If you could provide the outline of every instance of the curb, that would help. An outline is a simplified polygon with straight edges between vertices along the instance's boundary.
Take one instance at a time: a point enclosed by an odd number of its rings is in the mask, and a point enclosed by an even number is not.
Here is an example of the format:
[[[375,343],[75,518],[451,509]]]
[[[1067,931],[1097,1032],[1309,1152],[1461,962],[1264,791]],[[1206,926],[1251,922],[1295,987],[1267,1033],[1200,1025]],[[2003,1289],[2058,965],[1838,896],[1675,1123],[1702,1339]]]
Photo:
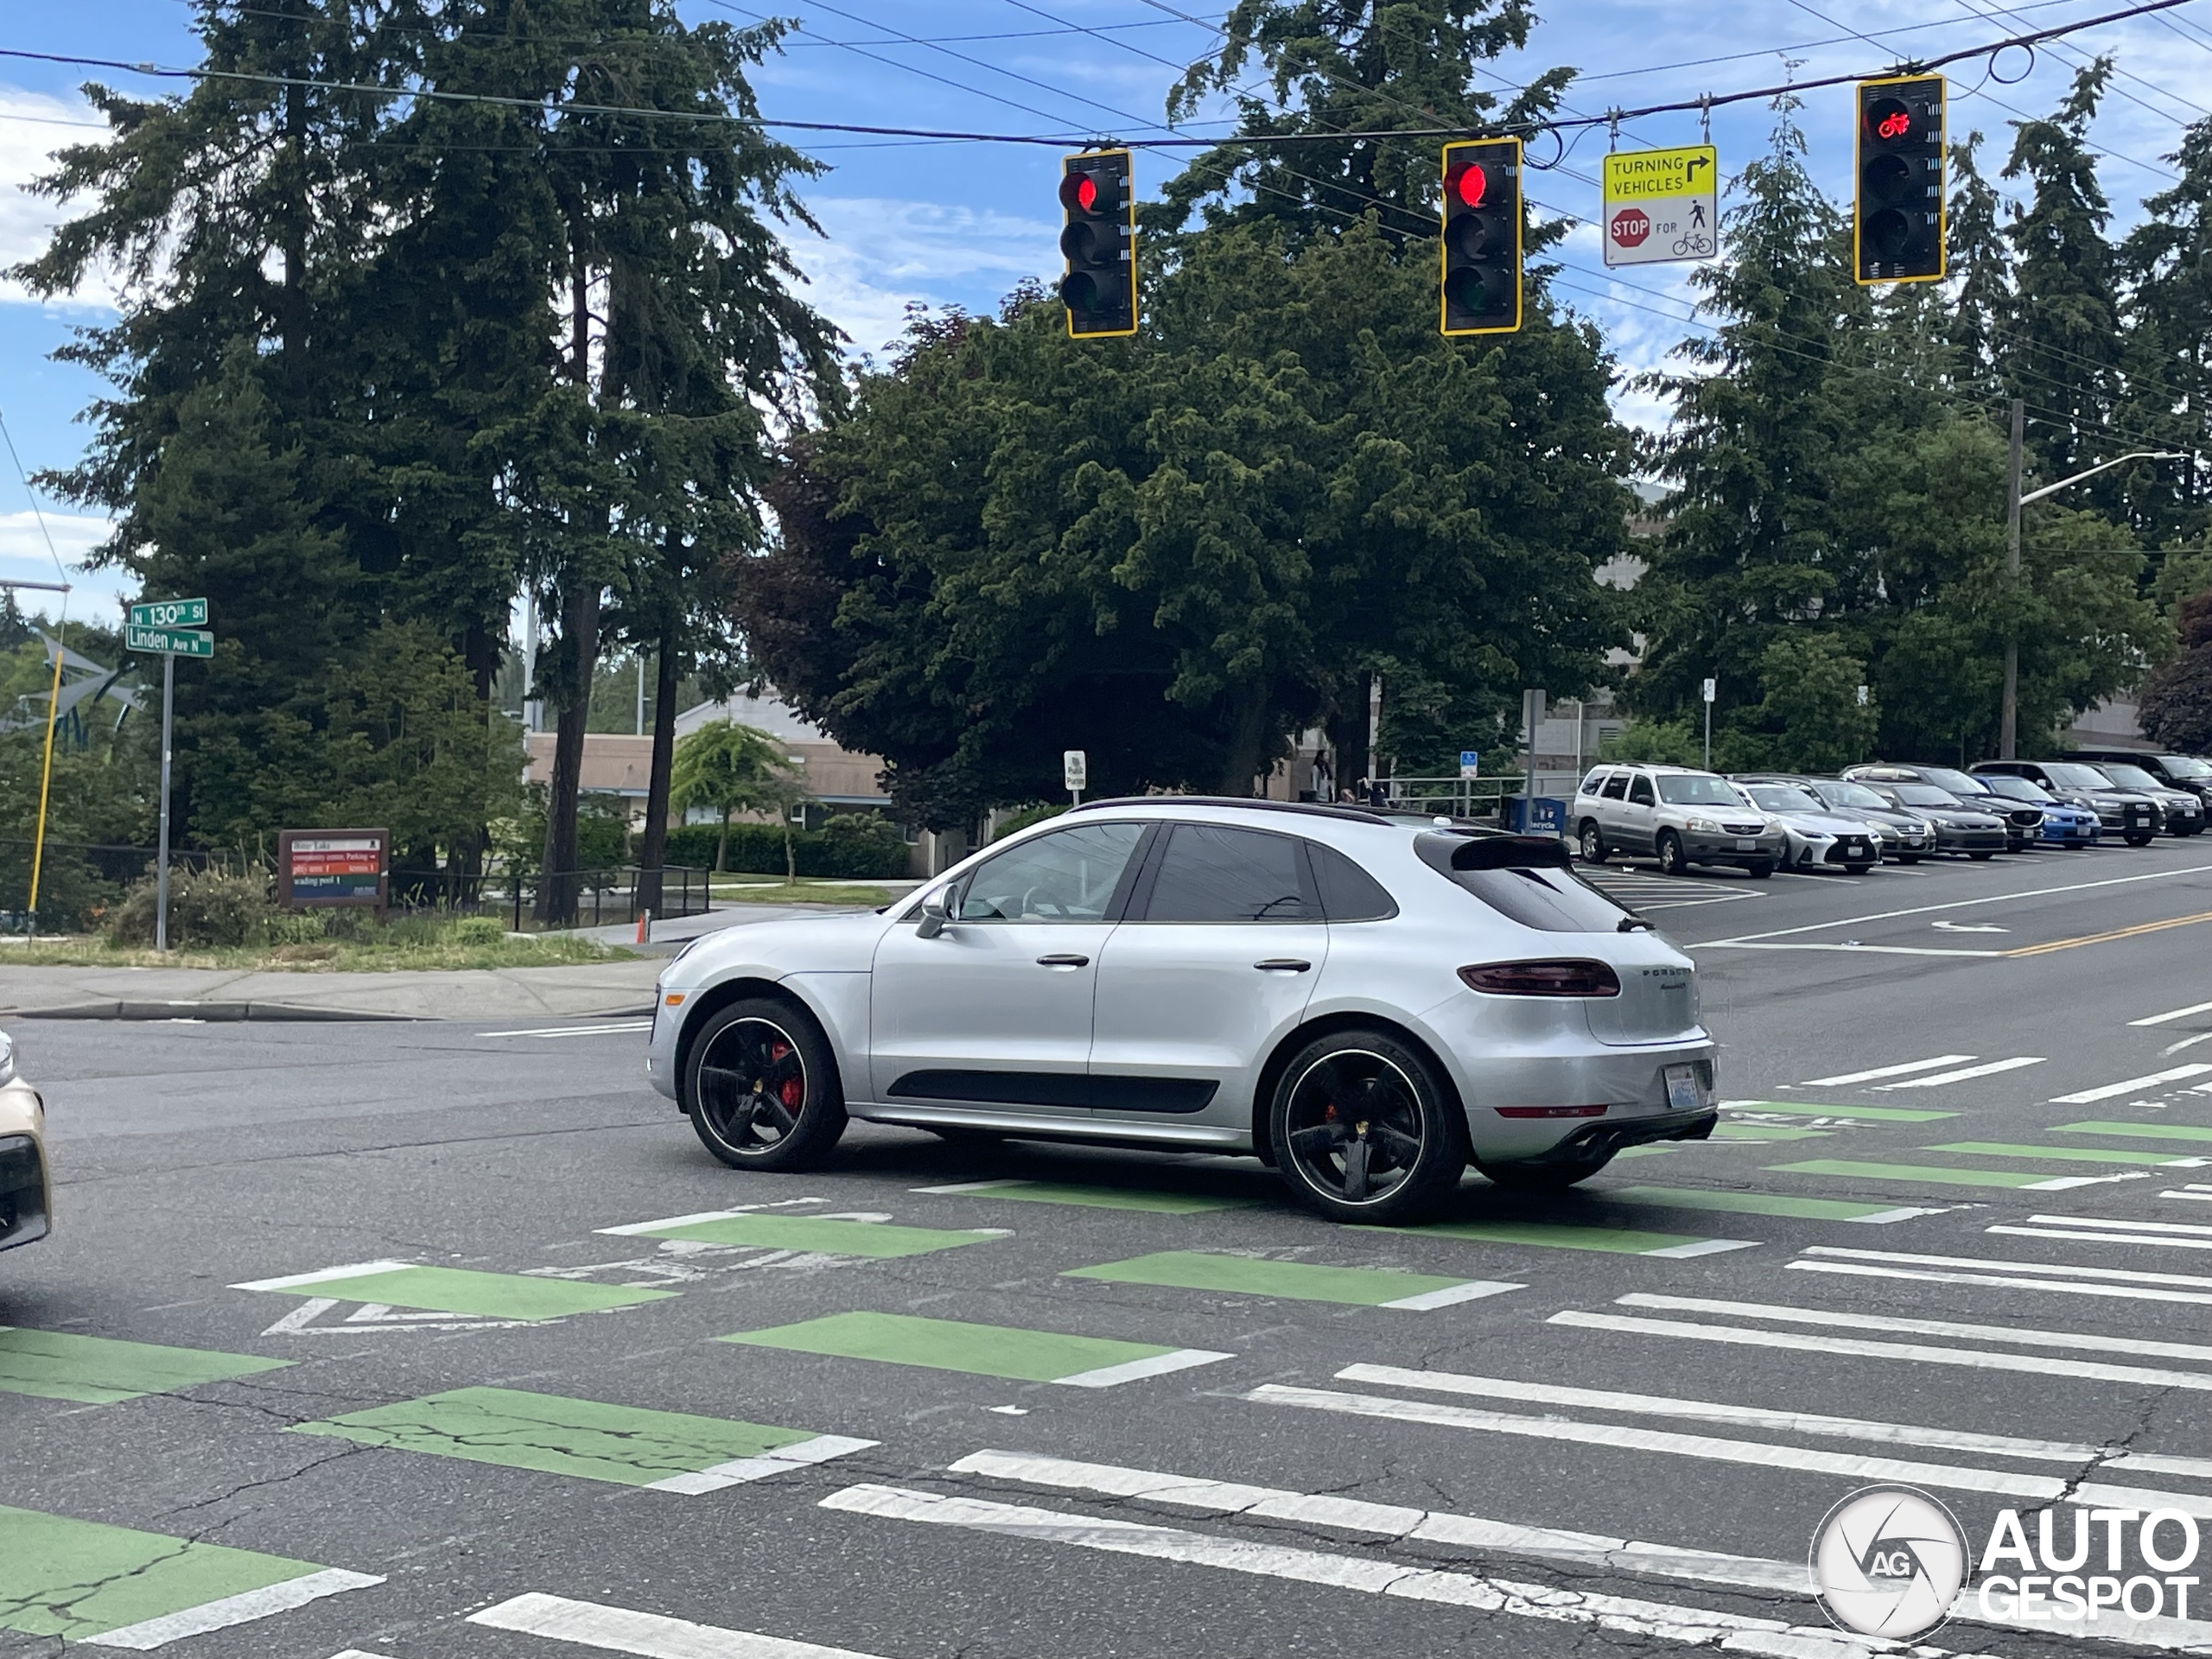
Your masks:
[[[424,1017],[380,1012],[365,1012],[279,1003],[179,1000],[165,1001],[99,1001],[47,1009],[22,1008],[5,1011],[6,1017],[16,1020],[194,1020],[213,1022],[414,1022]]]

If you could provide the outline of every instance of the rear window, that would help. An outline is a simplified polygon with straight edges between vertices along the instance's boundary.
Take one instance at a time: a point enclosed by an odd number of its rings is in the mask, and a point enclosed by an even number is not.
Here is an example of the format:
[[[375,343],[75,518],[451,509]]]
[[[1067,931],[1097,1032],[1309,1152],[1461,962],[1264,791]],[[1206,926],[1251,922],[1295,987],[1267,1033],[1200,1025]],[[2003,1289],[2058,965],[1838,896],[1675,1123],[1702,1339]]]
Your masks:
[[[1634,912],[1581,879],[1567,864],[1563,845],[1560,845],[1555,863],[1549,855],[1524,868],[1514,863],[1497,868],[1463,868],[1467,861],[1495,862],[1496,843],[1433,834],[1419,837],[1415,847],[1424,862],[1509,919],[1532,929],[1550,932],[1617,932],[1624,920],[1643,925]]]
[[[1717,805],[1741,810],[1743,803],[1730,784],[1718,777],[1707,775],[1663,775],[1657,779],[1660,798],[1672,805]]]

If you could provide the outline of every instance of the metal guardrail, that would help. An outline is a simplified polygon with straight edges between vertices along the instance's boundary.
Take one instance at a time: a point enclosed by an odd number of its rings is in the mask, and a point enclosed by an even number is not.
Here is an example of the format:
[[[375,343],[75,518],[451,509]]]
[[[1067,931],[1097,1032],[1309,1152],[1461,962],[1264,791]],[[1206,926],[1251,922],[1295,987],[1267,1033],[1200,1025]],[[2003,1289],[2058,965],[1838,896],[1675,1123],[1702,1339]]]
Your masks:
[[[710,907],[711,872],[693,867],[665,866],[657,870],[626,865],[544,874],[518,874],[496,870],[470,876],[442,870],[391,872],[389,888],[393,908],[448,910],[471,913],[506,912],[512,930],[518,932],[537,907],[550,882],[561,884],[562,926],[596,926],[637,920],[648,910],[657,918],[704,914]]]

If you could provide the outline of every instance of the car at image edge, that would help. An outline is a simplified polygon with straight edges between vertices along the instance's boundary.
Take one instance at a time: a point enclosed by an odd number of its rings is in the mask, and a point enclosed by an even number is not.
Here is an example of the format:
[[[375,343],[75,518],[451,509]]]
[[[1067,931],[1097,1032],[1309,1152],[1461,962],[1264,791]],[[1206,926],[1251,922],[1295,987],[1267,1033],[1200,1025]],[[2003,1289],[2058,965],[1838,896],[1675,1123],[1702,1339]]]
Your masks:
[[[0,1032],[0,1250],[31,1243],[48,1235],[51,1216],[51,1182],[44,1147],[44,1114],[42,1099],[30,1084],[17,1075],[13,1041]]]
[[[1694,967],[1683,952],[1573,871],[1564,842],[1442,823],[1404,823],[1354,808],[1155,797],[1089,804],[984,849],[887,911],[733,926],[692,943],[662,975],[647,1071],[717,1157],[737,1168],[798,1169],[822,1162],[851,1117],[930,1129],[950,1139],[1034,1139],[1260,1156],[1325,1215],[1363,1223],[1424,1213],[1457,1185],[1468,1162],[1503,1185],[1558,1190],[1595,1173],[1627,1145],[1708,1137],[1716,1120],[1713,1040],[1699,1022]]]

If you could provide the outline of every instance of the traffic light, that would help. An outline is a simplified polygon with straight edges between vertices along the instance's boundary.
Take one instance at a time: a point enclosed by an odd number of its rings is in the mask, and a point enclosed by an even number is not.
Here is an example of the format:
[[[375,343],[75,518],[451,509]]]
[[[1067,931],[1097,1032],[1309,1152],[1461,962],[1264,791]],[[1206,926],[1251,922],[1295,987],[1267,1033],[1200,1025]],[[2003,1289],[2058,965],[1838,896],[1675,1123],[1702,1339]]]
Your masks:
[[[1516,332],[1522,325],[1522,141],[1509,137],[1446,144],[1442,150],[1443,190],[1440,327],[1445,335],[1469,335]]]
[[[1859,285],[1940,280],[1946,275],[1945,82],[1940,74],[1891,77],[1859,83],[1858,89],[1857,175],[1853,220],[1854,276]]]
[[[1122,149],[1086,152],[1065,157],[1059,194],[1065,219],[1060,245],[1067,266],[1058,290],[1068,312],[1068,333],[1074,339],[1133,335],[1137,330],[1135,238],[1130,151]]]

